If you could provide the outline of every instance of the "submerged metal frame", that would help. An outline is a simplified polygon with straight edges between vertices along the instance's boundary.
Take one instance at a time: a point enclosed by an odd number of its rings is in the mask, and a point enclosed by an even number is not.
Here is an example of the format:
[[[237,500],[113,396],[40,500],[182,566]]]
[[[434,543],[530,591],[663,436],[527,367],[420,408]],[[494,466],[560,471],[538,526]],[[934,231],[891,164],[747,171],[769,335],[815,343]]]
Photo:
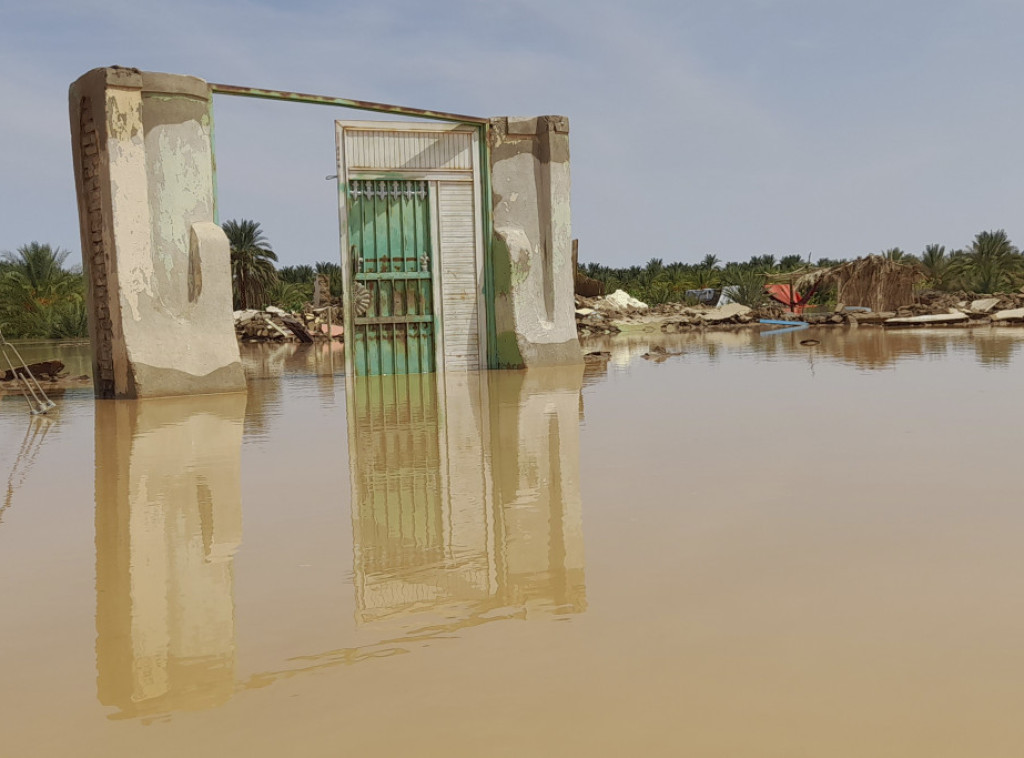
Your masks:
[[[490,122],[487,118],[388,104],[312,94],[210,83],[211,94],[321,105],[475,126],[479,134],[479,151],[481,186],[481,216],[484,247],[484,281],[483,292],[486,320],[486,366],[491,369],[498,368],[495,311],[495,291],[493,267],[493,204],[489,138]],[[219,224],[216,148],[214,135],[213,98],[210,98],[209,123],[213,170],[214,221]],[[338,176],[338,192],[342,191],[343,178]]]

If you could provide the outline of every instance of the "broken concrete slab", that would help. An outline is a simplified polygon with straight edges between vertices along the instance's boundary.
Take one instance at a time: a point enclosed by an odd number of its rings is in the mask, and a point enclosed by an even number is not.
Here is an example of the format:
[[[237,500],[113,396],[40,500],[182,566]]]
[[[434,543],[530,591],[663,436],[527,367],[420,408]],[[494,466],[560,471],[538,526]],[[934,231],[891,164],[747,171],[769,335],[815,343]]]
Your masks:
[[[992,321],[1005,321],[1024,320],[1024,308],[1001,310],[992,315]]]
[[[957,313],[933,314],[905,317],[890,318],[884,322],[887,325],[911,325],[924,324],[957,323],[969,320],[969,315],[958,311]]]
[[[753,309],[737,303],[731,303],[720,308],[701,314],[706,322],[719,322],[750,315]]]
[[[970,310],[979,313],[987,313],[994,309],[999,304],[999,298],[985,298],[974,300],[970,305]]]

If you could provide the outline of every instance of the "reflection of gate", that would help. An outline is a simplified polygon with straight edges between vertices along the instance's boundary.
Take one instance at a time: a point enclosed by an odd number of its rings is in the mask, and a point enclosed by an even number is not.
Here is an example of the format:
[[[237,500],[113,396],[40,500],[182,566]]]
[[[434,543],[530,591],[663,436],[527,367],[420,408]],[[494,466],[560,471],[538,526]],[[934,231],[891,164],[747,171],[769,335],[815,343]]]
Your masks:
[[[337,122],[343,277],[345,286],[346,371],[356,375],[379,375],[425,373],[446,369],[486,368],[482,233],[477,131],[475,127],[397,122]]]
[[[586,608],[583,562],[582,510],[579,485],[579,428],[582,367],[531,372],[452,372],[434,375],[365,377],[346,383],[347,391],[357,621],[374,622],[388,619],[422,629],[430,618],[456,628],[506,616],[513,607],[531,612],[578,613]]]
[[[465,444],[465,418],[450,418],[445,409],[446,384],[462,387],[460,380],[468,374],[442,376],[391,376],[354,380],[349,396],[350,444],[357,620],[372,621],[430,609],[457,608],[463,604],[485,602],[493,593],[494,561],[488,535],[493,532],[486,507],[484,473],[463,460],[449,462],[450,449],[477,450],[470,462],[482,463],[480,430],[471,423],[473,448]],[[465,392],[457,392],[461,413],[472,422],[482,422],[481,401]]]

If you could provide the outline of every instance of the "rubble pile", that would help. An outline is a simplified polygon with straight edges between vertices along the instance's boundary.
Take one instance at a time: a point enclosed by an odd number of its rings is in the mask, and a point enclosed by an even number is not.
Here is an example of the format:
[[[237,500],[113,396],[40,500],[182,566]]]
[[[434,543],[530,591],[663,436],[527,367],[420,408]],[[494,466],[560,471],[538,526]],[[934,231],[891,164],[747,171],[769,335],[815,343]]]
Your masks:
[[[577,332],[581,336],[618,333],[622,330],[612,322],[618,319],[631,315],[638,315],[649,307],[645,304],[632,298],[622,290],[618,290],[611,296],[601,296],[590,298],[579,295],[575,295]],[[629,307],[630,300],[643,308]]]
[[[31,377],[44,386],[47,393],[59,390],[89,386],[91,382],[90,377],[86,375],[72,376],[65,368],[65,364],[59,360],[51,360],[29,364],[23,367],[16,366],[5,371],[0,370],[0,395],[11,394],[22,394],[23,390],[22,377]]]
[[[307,305],[299,312],[289,312],[275,306],[269,306],[261,310],[253,309],[234,311],[234,319],[236,335],[240,341],[252,343],[257,342],[310,342],[328,339],[328,328],[330,324],[331,338],[341,340],[343,331],[340,322],[342,318],[340,308],[333,305],[329,314],[327,307],[317,308]]]
[[[734,303],[718,307],[672,303],[650,306],[620,291],[604,297],[588,298],[576,295],[576,322],[579,336],[611,334],[635,327],[672,333],[709,328],[740,328],[746,325],[757,326],[759,319],[788,320],[822,326],[832,325],[902,327],[929,326],[964,326],[1024,324],[1024,289],[1020,292],[994,295],[960,292],[923,292],[918,295],[917,302],[886,311],[872,311],[864,307],[839,304],[831,309],[810,308],[799,314],[786,311],[784,306],[774,301],[757,310]]]
[[[670,333],[703,328],[710,326],[719,327],[748,324],[756,322],[758,315],[749,307],[734,302],[720,307],[696,306],[678,306],[673,313],[666,314],[661,324],[661,330]]]
[[[693,306],[680,303],[663,304],[652,307],[619,290],[605,297],[588,298],[576,295],[576,316],[578,335],[583,336],[618,333],[624,328],[636,326],[658,328],[667,332],[675,332],[712,326],[732,326],[752,323],[761,315],[768,316],[774,313],[757,314],[746,306],[733,303],[719,308],[701,305]]]

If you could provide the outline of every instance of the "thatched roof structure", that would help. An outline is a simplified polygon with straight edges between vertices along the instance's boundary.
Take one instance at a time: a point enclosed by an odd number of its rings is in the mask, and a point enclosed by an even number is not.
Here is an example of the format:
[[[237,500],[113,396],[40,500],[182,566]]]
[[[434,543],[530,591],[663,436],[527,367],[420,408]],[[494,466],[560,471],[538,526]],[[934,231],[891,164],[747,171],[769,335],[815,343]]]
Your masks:
[[[806,292],[816,285],[820,288],[834,286],[837,291],[838,301],[848,306],[864,306],[876,311],[891,311],[901,306],[913,304],[916,300],[915,287],[926,278],[917,266],[892,260],[879,255],[872,255],[835,266],[809,271],[797,280],[797,287]]]

